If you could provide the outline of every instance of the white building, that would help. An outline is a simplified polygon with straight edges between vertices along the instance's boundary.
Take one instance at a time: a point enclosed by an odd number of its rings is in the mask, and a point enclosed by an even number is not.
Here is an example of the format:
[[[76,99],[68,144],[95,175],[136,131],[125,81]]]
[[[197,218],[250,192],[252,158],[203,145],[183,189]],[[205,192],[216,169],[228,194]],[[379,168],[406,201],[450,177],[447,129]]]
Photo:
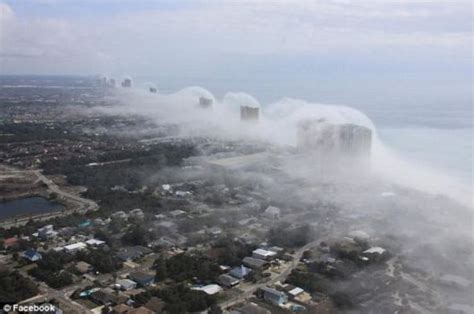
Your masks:
[[[79,250],[85,249],[87,247],[86,243],[82,242],[78,242],[76,243],[64,246],[64,248],[63,248],[66,252],[71,253],[75,252]]]
[[[269,260],[275,257],[278,254],[275,252],[262,249],[259,248],[259,249],[254,250],[252,253],[252,257],[265,260]]]

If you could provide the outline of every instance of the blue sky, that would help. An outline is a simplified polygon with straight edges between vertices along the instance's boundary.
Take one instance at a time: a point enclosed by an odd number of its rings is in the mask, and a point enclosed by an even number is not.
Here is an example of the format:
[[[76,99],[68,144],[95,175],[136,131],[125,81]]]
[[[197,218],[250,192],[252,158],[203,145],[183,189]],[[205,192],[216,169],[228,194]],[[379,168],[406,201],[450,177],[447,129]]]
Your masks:
[[[330,93],[339,89],[350,96],[383,98],[383,93],[393,93],[403,86],[417,87],[426,94],[421,99],[418,91],[408,92],[404,99],[415,101],[454,97],[462,101],[472,100],[472,3],[467,0],[360,0],[356,1],[340,0],[179,1],[127,0],[0,0],[0,74],[90,74],[103,73],[114,76],[155,77],[162,82],[167,78],[198,84],[214,79],[226,80],[230,89],[252,87],[252,83],[282,86],[288,81],[286,92],[307,97],[308,82],[328,87],[324,92]],[[393,96],[391,102],[399,101]]]

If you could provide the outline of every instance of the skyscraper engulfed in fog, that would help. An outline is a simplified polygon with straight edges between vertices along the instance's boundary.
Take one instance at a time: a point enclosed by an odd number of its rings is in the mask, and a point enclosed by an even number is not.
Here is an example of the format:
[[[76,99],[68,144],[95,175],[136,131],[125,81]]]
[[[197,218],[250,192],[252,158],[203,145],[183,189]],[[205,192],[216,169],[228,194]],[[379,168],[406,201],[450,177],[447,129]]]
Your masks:
[[[240,106],[240,113],[241,121],[245,121],[258,122],[259,118],[259,108],[257,107],[244,106]]]
[[[126,78],[126,80],[125,78],[121,84],[122,87],[127,88],[131,88],[132,84],[132,82],[130,78]]]
[[[370,155],[372,140],[372,131],[368,128],[360,125],[352,124],[333,124],[323,120],[304,120],[298,124],[298,149],[305,151],[316,151],[320,153],[335,154],[346,157],[369,157]]]
[[[202,108],[211,108],[213,103],[213,100],[210,98],[206,98],[208,97],[201,96],[199,99],[199,106]]]

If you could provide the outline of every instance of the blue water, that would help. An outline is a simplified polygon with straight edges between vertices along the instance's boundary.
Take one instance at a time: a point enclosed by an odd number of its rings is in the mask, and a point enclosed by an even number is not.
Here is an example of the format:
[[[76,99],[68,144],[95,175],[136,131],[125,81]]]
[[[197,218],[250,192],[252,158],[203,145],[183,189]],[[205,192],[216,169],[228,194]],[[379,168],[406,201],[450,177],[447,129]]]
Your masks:
[[[4,219],[9,218],[16,216],[24,216],[32,214],[46,213],[49,212],[58,211],[64,208],[62,205],[48,200],[44,198],[34,196],[36,197],[30,197],[13,200],[10,201],[0,202],[0,219]]]

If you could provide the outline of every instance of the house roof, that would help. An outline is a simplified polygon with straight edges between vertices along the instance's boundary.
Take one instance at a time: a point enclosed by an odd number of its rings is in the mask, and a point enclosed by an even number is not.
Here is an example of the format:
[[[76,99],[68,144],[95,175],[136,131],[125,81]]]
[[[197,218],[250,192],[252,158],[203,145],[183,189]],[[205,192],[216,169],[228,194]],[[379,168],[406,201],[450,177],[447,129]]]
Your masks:
[[[132,288],[132,287],[136,286],[136,282],[132,280],[128,279],[119,279],[121,280],[117,280],[117,284],[121,286],[126,289],[128,288]]]
[[[140,282],[144,282],[152,280],[154,280],[154,276],[153,275],[142,272],[133,272],[135,273],[131,273],[130,276],[134,281]]]
[[[64,246],[64,249],[69,251],[73,250],[86,248],[88,246],[83,242],[78,242],[76,243]]]
[[[128,314],[152,314],[155,312],[153,311],[148,309],[143,306],[141,307],[132,309],[128,311]]]
[[[241,279],[245,277],[252,271],[251,269],[246,267],[243,265],[242,265],[238,267],[235,267],[229,271],[229,275],[236,278]]]
[[[82,273],[86,273],[91,267],[92,266],[88,263],[83,261],[80,261],[76,263],[75,267]]]
[[[290,290],[289,292],[288,290],[288,293],[294,296],[296,296],[305,291],[302,288],[296,287],[295,288]]]
[[[269,294],[273,296],[282,297],[287,295],[283,292],[269,287],[263,287],[262,290],[263,291],[268,294]]]
[[[239,280],[227,274],[223,274],[218,277],[218,282],[223,285],[227,286],[231,286],[236,284],[239,283]]]
[[[194,290],[202,291],[209,295],[213,295],[218,293],[222,291],[222,289],[219,285],[215,284],[210,284],[205,286],[199,287],[195,287],[191,288]]]
[[[368,249],[363,252],[364,253],[372,254],[375,253],[379,254],[383,254],[386,250],[380,247],[372,247]]]
[[[270,311],[266,309],[261,307],[254,303],[249,303],[236,310],[237,313],[242,314],[271,314],[271,312]]]
[[[243,259],[243,263],[247,266],[251,268],[260,268],[267,264],[267,261],[260,259],[252,257],[246,257]]]
[[[34,249],[29,249],[23,252],[23,256],[29,259],[33,259],[36,256],[40,258],[41,258],[41,254]]]
[[[87,244],[92,246],[96,246],[100,245],[105,244],[105,241],[100,240],[96,239],[90,239],[86,241]]]
[[[12,246],[16,244],[17,244],[18,240],[19,239],[15,237],[11,237],[11,238],[4,239],[4,246]]]
[[[155,313],[162,313],[165,305],[163,301],[157,297],[153,297],[149,299],[149,300],[145,305],[144,303],[144,307],[154,312]]]
[[[130,307],[124,304],[121,304],[117,305],[112,308],[114,313],[119,314],[128,313],[128,312],[130,309]]]
[[[133,260],[138,258],[144,255],[152,252],[151,250],[145,247],[141,246],[132,246],[134,247],[130,247],[124,248],[117,253],[117,257],[124,261],[129,260]]]
[[[261,256],[268,257],[274,256],[278,253],[271,251],[270,251],[263,249],[259,248],[253,251],[254,254],[257,254]]]

